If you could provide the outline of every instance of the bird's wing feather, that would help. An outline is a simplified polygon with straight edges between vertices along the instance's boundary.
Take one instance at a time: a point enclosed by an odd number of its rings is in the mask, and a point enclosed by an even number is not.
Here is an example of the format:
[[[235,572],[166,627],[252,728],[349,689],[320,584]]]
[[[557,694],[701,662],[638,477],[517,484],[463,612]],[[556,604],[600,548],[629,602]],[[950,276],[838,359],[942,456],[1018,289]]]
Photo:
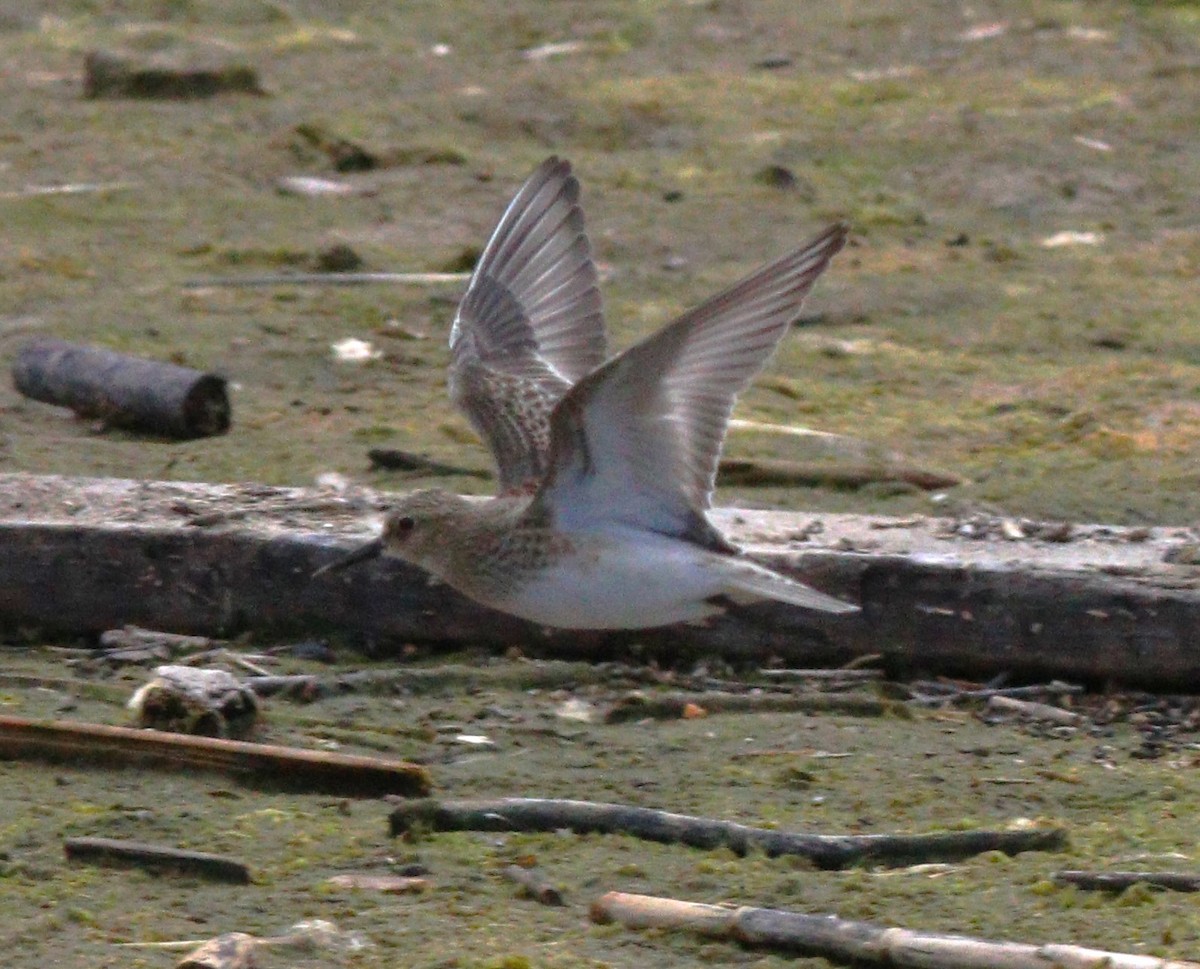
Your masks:
[[[727,423],[735,398],[758,372],[798,314],[802,301],[833,255],[844,246],[847,228],[839,223],[804,246],[752,274],[580,380],[559,403],[551,418],[551,469],[538,496],[539,508],[565,527],[584,529],[608,522],[620,522],[709,543],[703,511],[708,508]]]
[[[499,470],[502,491],[521,488],[541,480],[547,467],[550,411],[575,381],[604,362],[606,343],[597,277],[579,203],[579,186],[567,162],[551,157],[532,174],[506,209],[482,254],[455,318],[451,334],[450,394],[490,447]]]

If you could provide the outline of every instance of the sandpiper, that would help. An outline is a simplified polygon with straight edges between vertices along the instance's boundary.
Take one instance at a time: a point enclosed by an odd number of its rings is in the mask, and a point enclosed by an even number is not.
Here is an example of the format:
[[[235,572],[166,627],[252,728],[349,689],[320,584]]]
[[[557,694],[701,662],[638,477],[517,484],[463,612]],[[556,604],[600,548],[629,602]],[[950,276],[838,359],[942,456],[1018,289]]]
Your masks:
[[[386,516],[382,536],[321,570],[337,569],[381,553],[407,560],[481,603],[547,626],[575,629],[645,628],[708,618],[731,604],[773,599],[832,614],[858,609],[753,562],[727,541],[707,519],[720,451],[734,400],[756,374],[797,316],[804,297],[845,241],[847,230],[841,223],[727,289],[623,353],[608,359],[597,277],[579,203],[579,186],[567,162],[551,157],[535,171],[506,208],[479,261],[451,328],[450,392],[494,454],[502,493],[486,501],[471,501],[442,490],[420,491],[399,499]]]

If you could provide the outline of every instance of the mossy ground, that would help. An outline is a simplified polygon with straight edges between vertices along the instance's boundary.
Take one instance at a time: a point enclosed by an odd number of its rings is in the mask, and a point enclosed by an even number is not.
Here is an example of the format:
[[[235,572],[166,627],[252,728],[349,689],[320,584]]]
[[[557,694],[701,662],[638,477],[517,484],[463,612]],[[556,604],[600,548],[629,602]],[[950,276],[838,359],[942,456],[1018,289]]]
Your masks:
[[[952,500],[1032,517],[1175,523],[1193,522],[1200,479],[1200,154],[1196,153],[1199,10],[1195,4],[1008,0],[987,4],[727,2],[281,3],[268,0],[140,0],[108,5],[79,0],[0,11],[0,93],[0,349],[7,360],[28,335],[46,333],[225,372],[234,384],[234,430],[220,438],[178,444],[104,431],[0,388],[0,469],[303,485],[332,470],[383,488],[409,488],[418,479],[366,470],[365,448],[383,443],[482,468],[487,462],[442,389],[454,288],[183,289],[185,279],[304,267],[332,243],[350,244],[373,270],[440,271],[480,246],[515,186],[549,152],[569,156],[580,174],[615,347],[621,347],[838,217],[853,223],[854,245],[838,259],[808,306],[814,321],[795,330],[737,415],[840,432],[971,478]],[[789,862],[594,838],[439,835],[412,846],[387,839],[383,805],[246,791],[219,779],[0,764],[3,938],[13,965],[171,965],[171,954],[113,948],[117,941],[279,931],[303,917],[327,917],[373,941],[372,948],[309,960],[357,965],[675,965],[716,961],[783,962],[720,943],[588,926],[583,902],[610,887],[821,911],[929,929],[1194,956],[1194,902],[1179,894],[1109,898],[1044,887],[1054,867],[1194,866],[1195,764],[1131,759],[1132,737],[1051,739],[932,713],[907,721],[739,715],[676,723],[563,729],[546,695],[447,692],[434,698],[356,698],[299,709],[271,703],[268,739],[314,745],[333,727],[342,743],[431,759],[441,793],[598,797],[822,831],[926,830],[1033,816],[1069,824],[1074,845],[1066,857],[979,858],[942,871],[815,873]],[[199,48],[256,65],[271,95],[190,102],[86,101],[80,95],[84,51],[112,47],[168,55]],[[240,853],[261,873],[249,890],[62,865],[60,838],[73,833],[115,834]],[[296,126],[309,124],[405,163],[352,177],[373,194],[311,200],[278,194],[277,176],[330,173]],[[777,488],[722,492],[720,501],[907,514],[932,508],[926,495],[884,486],[859,492]],[[322,880],[341,870],[386,867],[388,858],[426,862],[438,887],[422,897],[394,898],[330,890]],[[573,903],[559,911],[517,900],[490,868],[515,854],[535,854]],[[10,688],[5,710],[121,720],[119,708]],[[412,725],[464,722],[498,740],[496,752],[463,752],[410,733]],[[335,362],[329,345],[348,336],[373,340],[386,356],[364,367]],[[796,458],[793,440],[732,435],[731,454]],[[848,759],[732,759],[749,746],[852,753]],[[72,195],[21,195],[24,187],[117,181],[122,188]],[[533,61],[523,50],[570,39],[583,49]],[[1061,231],[1098,233],[1099,245],[1042,246]],[[796,175],[791,189],[755,177],[774,164]],[[487,483],[455,478],[437,483],[486,491]],[[57,659],[35,652],[27,661],[48,672]]]
[[[369,944],[354,951],[263,954],[263,965],[446,966],[575,965],[698,965],[715,960],[774,966],[793,960],[685,935],[633,932],[587,922],[587,903],[609,889],[785,908],[929,930],[1035,942],[1072,942],[1117,950],[1189,957],[1200,943],[1193,896],[1132,889],[1117,897],[1052,886],[1051,873],[1062,868],[1186,870],[1195,866],[1193,812],[1200,788],[1195,752],[1180,749],[1157,760],[1140,759],[1139,735],[1130,727],[1075,732],[986,724],[969,711],[915,711],[911,717],[759,714],[607,725],[563,719],[554,712],[569,698],[603,707],[622,691],[585,672],[559,674],[560,687],[520,688],[524,661],[465,656],[461,672],[419,690],[346,695],[305,705],[279,699],[267,701],[258,740],[420,760],[429,766],[440,797],[554,796],[630,803],[792,830],[832,833],[926,832],[1031,822],[1064,825],[1072,844],[1062,853],[990,854],[947,865],[820,872],[799,860],[652,844],[625,837],[555,834],[427,833],[411,841],[389,838],[386,802],[255,790],[224,776],[0,763],[6,820],[1,826],[0,901],[9,917],[0,933],[13,965],[169,966],[178,956],[159,950],[118,948],[114,943],[200,938],[230,931],[277,935],[301,919],[324,918]],[[236,888],[189,878],[64,864],[61,839],[75,834],[127,838],[232,854],[254,867],[255,884]],[[4,712],[125,723],[126,713],[114,702],[146,679],[144,670],[97,674],[102,690],[3,689]],[[326,879],[347,872],[386,873],[412,863],[429,868],[430,891],[404,897],[335,888]],[[547,908],[520,897],[497,869],[518,859],[534,860],[567,897],[565,908]],[[43,651],[8,651],[7,666],[20,672],[51,671],[59,659]],[[458,734],[487,736],[496,746],[482,749],[454,742]]]

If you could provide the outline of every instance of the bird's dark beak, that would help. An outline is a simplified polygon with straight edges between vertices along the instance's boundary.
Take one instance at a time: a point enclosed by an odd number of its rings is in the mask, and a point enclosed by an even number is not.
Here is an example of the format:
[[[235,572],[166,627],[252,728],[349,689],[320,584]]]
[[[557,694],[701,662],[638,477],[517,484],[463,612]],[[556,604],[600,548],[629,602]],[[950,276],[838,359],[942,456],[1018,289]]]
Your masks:
[[[363,561],[375,558],[381,555],[384,547],[383,540],[379,538],[366,543],[337,559],[319,568],[312,575],[312,579],[324,574],[339,571]]]

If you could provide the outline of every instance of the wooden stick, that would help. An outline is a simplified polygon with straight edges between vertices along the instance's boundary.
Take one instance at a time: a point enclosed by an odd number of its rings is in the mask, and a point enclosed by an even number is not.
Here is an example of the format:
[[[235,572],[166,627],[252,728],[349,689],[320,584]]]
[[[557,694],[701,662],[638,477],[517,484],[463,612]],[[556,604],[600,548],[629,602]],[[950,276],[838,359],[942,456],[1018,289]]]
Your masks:
[[[854,488],[881,482],[901,482],[925,490],[937,490],[962,485],[966,480],[960,476],[891,462],[869,463],[803,462],[784,460],[722,458],[719,465],[719,480],[722,485],[761,486],[781,485],[786,486],[806,485]]]
[[[685,717],[685,710],[699,708],[706,712],[818,712],[839,713],[855,716],[879,716],[901,707],[875,697],[837,694],[755,693],[738,694],[711,691],[696,693],[634,694],[620,701],[605,714],[604,722],[611,724],[643,719],[674,719]]]
[[[298,285],[343,286],[382,283],[406,285],[436,285],[465,282],[470,278],[470,273],[436,273],[354,272],[331,272],[327,273],[283,273],[236,277],[203,277],[186,280],[182,285],[186,289],[219,287],[230,288],[264,287]]]
[[[1055,873],[1053,878],[1056,883],[1073,885],[1084,890],[1097,890],[1118,892],[1138,883],[1144,883],[1153,887],[1183,892],[1193,892],[1200,891],[1200,874],[1188,873],[1118,871],[1114,872],[1094,872],[1075,870],[1064,870]]]
[[[0,756],[45,761],[77,761],[87,764],[104,763],[114,766],[146,766],[184,770],[211,770],[235,774],[251,782],[312,792],[345,796],[375,797],[391,794],[418,796],[428,794],[432,783],[426,768],[405,762],[368,757],[70,721],[43,721],[0,715]]]
[[[886,677],[884,671],[876,669],[773,669],[763,668],[758,670],[759,675],[773,681],[791,680],[808,681],[861,682],[882,680]]]
[[[993,695],[988,701],[987,707],[991,711],[1016,714],[1030,719],[1039,720],[1074,726],[1086,722],[1086,717],[1079,713],[1046,704],[1022,700],[1007,696]]]
[[[95,837],[75,837],[64,840],[64,853],[69,860],[130,867],[138,867],[155,871],[174,871],[198,875],[213,880],[248,885],[251,881],[250,869],[244,863],[225,856],[139,842]]]
[[[529,897],[544,905],[551,906],[563,906],[565,902],[561,893],[535,869],[530,869],[514,864],[503,866],[500,872],[502,876],[520,886]]]
[[[1066,844],[1066,832],[1061,828],[1024,831],[973,831],[910,835],[820,835],[785,832],[619,804],[556,799],[502,798],[440,801],[429,798],[399,805],[389,817],[393,837],[418,826],[437,831],[554,831],[566,828],[577,833],[625,834],[651,841],[682,844],[708,850],[725,846],[742,856],[754,847],[770,856],[791,855],[805,856],[821,869],[841,869],[857,863],[906,864],[957,860],[995,849],[1011,855],[1030,850],[1061,850]]]
[[[441,462],[416,453],[394,448],[373,448],[368,451],[368,457],[372,468],[445,476],[468,476],[483,479],[493,478],[491,471],[484,469],[475,469]]]
[[[224,377],[169,363],[140,358],[96,347],[43,338],[28,343],[19,350],[12,367],[13,383],[23,395],[47,403],[67,407],[81,417],[98,418],[110,423],[175,438],[186,439],[222,434],[230,428],[230,405]]]
[[[651,927],[681,929],[707,936],[732,939],[752,947],[774,949],[851,964],[867,963],[922,969],[1068,969],[1200,969],[1200,963],[1091,949],[1073,945],[1002,942],[879,926],[872,923],[758,907],[731,908],[659,897],[610,892],[591,903],[590,918],[599,923],[617,922],[630,928]]]

